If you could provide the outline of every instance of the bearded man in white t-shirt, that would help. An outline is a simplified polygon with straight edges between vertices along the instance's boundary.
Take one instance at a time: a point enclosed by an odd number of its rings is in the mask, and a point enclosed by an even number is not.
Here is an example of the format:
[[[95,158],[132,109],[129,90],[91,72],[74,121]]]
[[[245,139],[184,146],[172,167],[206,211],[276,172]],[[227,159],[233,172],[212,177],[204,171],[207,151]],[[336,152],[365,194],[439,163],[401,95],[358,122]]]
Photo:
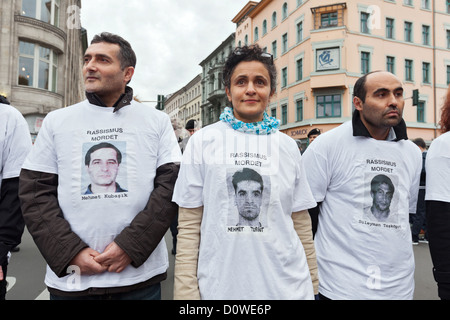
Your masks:
[[[83,71],[87,100],[73,106],[54,111],[47,115],[33,149],[24,164],[20,179],[20,195],[25,223],[48,264],[45,282],[50,292],[51,299],[147,299],[161,299],[160,282],[165,279],[168,266],[167,249],[163,238],[179,208],[171,200],[181,154],[167,114],[133,100],[133,90],[127,85],[133,77],[136,64],[136,55],[128,42],[119,36],[107,33],[95,36],[85,54]],[[86,193],[85,170],[88,165],[93,172],[93,163],[85,159],[86,150],[100,143],[110,154],[97,157],[99,162],[109,162],[110,171],[98,180],[96,187],[103,186]],[[126,182],[127,190],[121,189],[114,181],[120,163],[120,175]],[[120,146],[121,156],[119,160],[113,146]]]
[[[315,238],[319,275],[319,291],[321,299],[412,299],[414,291],[414,259],[410,238],[409,213],[415,212],[422,163],[420,151],[407,137],[406,125],[402,117],[404,105],[403,88],[401,81],[394,75],[388,72],[377,71],[364,75],[355,83],[353,103],[356,109],[353,115],[353,119],[332,130],[321,135],[308,148],[304,154],[304,158],[309,184],[320,210],[318,228]],[[386,188],[379,190],[378,200],[370,182],[377,176],[384,176]],[[371,208],[377,200],[381,201],[379,207],[389,219],[385,221],[376,219]],[[387,181],[391,181],[392,186],[388,187]]]

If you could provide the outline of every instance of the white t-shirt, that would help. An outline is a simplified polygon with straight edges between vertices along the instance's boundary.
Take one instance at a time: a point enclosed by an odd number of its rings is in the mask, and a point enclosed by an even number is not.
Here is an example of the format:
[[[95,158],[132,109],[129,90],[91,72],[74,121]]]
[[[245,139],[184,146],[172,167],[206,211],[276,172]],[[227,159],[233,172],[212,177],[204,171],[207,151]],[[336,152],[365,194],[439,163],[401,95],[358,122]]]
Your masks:
[[[20,112],[12,106],[4,104],[0,104],[0,157],[1,161],[0,180],[0,187],[1,185],[1,180],[19,177],[22,165],[32,146],[31,138],[28,124]]]
[[[73,106],[52,112],[45,119],[35,144],[24,165],[25,169],[59,175],[58,196],[59,204],[73,231],[93,249],[102,252],[147,204],[151,193],[157,168],[163,164],[181,161],[181,154],[169,119],[166,114],[134,101],[113,114],[113,109],[92,105],[87,100]],[[45,281],[48,286],[64,291],[80,291],[93,287],[114,287],[130,285],[145,281],[154,276],[166,272],[168,265],[168,258],[166,244],[163,239],[145,263],[137,269],[130,265],[121,273],[104,273],[93,276],[82,276],[80,280],[68,285],[69,277],[58,278],[48,266]],[[95,179],[105,178],[90,173],[85,163],[88,150],[92,147],[105,142],[110,143],[121,152],[121,160],[115,181],[120,187],[115,192],[97,193],[88,192],[89,187]],[[108,158],[103,162],[110,164],[112,160]],[[92,153],[91,160],[98,157]]]
[[[176,185],[173,199],[180,207],[193,208],[204,206],[198,264],[198,277],[201,299],[313,299],[313,289],[304,249],[293,227],[292,213],[310,208],[316,205],[307,183],[300,153],[294,140],[279,132],[266,136],[241,133],[232,129],[225,122],[218,122],[199,131],[191,137],[184,153],[179,175]],[[252,219],[242,219],[240,211],[253,217],[254,226],[247,226],[241,223]],[[251,184],[239,183],[248,180],[253,176]],[[243,171],[250,175],[240,177]],[[233,176],[237,189],[233,187]]]
[[[426,162],[426,194],[425,199],[429,200],[446,202],[450,202],[450,132],[447,132],[435,139],[428,150]]]
[[[366,137],[353,137],[352,122],[347,122],[337,128],[319,136],[308,148],[303,156],[305,167],[312,192],[317,202],[322,202],[319,217],[318,230],[315,237],[316,251],[319,270],[319,292],[330,299],[412,299],[414,288],[414,263],[409,222],[409,213],[415,212],[422,161],[420,149],[410,141],[380,141]],[[377,217],[372,212],[380,210],[386,214]]]

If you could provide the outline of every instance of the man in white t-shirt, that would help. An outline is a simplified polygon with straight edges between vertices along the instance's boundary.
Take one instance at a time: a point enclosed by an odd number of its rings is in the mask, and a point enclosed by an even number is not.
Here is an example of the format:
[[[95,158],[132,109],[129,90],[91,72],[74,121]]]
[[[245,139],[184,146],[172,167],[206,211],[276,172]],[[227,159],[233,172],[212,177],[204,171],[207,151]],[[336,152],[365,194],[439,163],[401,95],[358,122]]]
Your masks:
[[[178,164],[181,154],[168,116],[164,113],[139,103],[133,99],[133,90],[126,85],[131,81],[136,63],[136,57],[129,43],[117,35],[103,33],[94,37],[85,54],[84,75],[87,100],[75,105],[52,112],[45,119],[34,147],[23,166],[20,191],[23,213],[27,227],[48,264],[45,280],[51,295],[51,299],[85,299],[89,298],[126,299],[160,299],[161,293],[160,282],[165,279],[168,266],[167,249],[163,238],[178,209],[177,205],[171,202],[172,192],[178,173]],[[94,187],[91,182],[94,169],[91,157],[87,156],[93,149],[107,152],[96,157],[99,166]]]
[[[407,138],[406,125],[402,117],[404,103],[402,82],[391,73],[379,71],[368,74],[360,78],[355,84],[353,102],[356,108],[352,120],[318,137],[308,148],[304,154],[305,166],[309,184],[320,209],[318,227],[315,239],[317,258],[319,270],[319,294],[324,299],[412,299],[414,290],[414,260],[410,238],[409,213],[415,212],[422,160],[419,149]],[[374,213],[381,213],[377,217]]]
[[[22,216],[18,194],[19,184],[19,176],[22,165],[32,145],[28,124],[19,111],[10,105],[6,98],[0,97],[0,185],[0,300],[4,300],[6,295],[6,277],[9,252],[15,247],[20,244],[24,228],[24,222]]]

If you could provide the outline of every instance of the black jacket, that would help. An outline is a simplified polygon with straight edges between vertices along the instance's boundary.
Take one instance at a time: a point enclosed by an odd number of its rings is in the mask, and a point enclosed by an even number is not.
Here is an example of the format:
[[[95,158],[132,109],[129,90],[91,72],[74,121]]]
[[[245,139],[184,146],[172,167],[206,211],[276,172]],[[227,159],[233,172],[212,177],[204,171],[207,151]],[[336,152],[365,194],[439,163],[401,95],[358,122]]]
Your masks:
[[[18,194],[19,182],[19,178],[3,179],[2,182],[0,192],[0,265],[4,265],[7,260],[7,255],[10,250],[20,244],[22,235],[24,230],[24,221],[22,215]]]

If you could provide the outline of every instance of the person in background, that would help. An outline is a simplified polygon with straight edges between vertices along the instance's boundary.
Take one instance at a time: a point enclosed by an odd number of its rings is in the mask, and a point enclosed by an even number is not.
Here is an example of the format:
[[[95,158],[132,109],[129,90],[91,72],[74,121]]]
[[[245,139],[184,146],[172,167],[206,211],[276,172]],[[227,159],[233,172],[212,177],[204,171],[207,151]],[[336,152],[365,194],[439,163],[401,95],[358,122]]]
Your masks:
[[[427,154],[426,169],[426,193],[425,197],[426,205],[427,228],[430,252],[433,264],[433,271],[434,277],[437,283],[439,297],[443,300],[450,300],[450,193],[450,92],[449,87],[445,102],[443,106],[440,123],[442,134],[432,142]]]
[[[315,128],[313,129],[309,132],[307,136],[308,138],[308,145],[312,143],[321,133],[320,129]]]
[[[418,246],[419,242],[428,243],[428,237],[426,225],[426,207],[425,203],[426,181],[426,165],[427,147],[425,141],[421,138],[417,138],[412,141],[418,146],[422,153],[422,167],[420,181],[419,193],[418,198],[417,209],[416,214],[411,215],[412,224],[411,228],[412,236],[412,244]],[[422,230],[424,231],[424,238],[419,240],[419,236]]]
[[[6,97],[0,95],[0,159],[1,163],[0,172],[0,300],[5,300],[7,283],[6,278],[10,252],[20,244],[22,235],[24,230],[24,221],[22,215],[18,193],[19,187],[19,177],[22,165],[31,148],[32,143],[28,125],[26,121],[20,112],[10,104]]]

